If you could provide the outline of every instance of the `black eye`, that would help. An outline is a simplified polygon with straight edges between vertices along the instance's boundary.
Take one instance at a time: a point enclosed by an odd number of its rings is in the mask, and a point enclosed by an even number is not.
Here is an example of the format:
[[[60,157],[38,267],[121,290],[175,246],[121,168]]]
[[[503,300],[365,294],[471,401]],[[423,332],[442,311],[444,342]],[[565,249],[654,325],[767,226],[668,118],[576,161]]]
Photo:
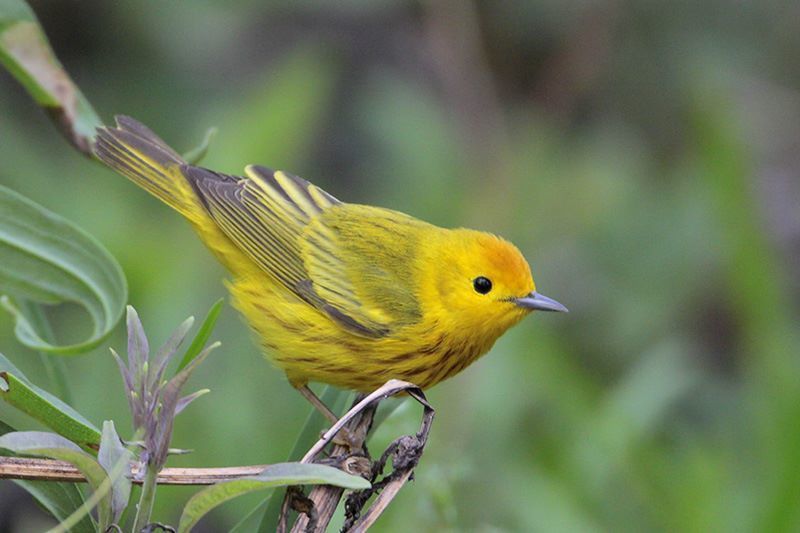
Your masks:
[[[473,279],[473,286],[476,292],[480,294],[486,294],[491,291],[492,287],[492,281],[485,277],[481,276]]]

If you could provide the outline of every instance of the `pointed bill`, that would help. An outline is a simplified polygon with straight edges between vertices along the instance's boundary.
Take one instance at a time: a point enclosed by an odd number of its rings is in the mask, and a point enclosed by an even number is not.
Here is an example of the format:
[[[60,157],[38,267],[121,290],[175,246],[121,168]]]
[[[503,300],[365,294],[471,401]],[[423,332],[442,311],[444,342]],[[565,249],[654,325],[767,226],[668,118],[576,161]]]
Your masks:
[[[530,294],[520,298],[514,298],[510,300],[519,306],[527,309],[554,312],[568,312],[568,309],[563,305],[557,301],[534,291],[530,293]]]

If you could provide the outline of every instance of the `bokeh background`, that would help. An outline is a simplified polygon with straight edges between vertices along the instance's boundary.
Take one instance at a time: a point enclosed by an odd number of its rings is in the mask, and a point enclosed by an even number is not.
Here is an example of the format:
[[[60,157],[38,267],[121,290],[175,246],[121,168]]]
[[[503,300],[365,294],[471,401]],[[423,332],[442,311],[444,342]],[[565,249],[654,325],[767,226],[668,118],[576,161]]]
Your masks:
[[[377,531],[797,531],[800,527],[800,366],[798,312],[800,242],[800,4],[793,2],[606,0],[473,1],[185,2],[43,0],[31,2],[64,65],[105,120],[124,112],[148,124],[181,151],[196,145],[209,125],[220,129],[204,165],[235,174],[247,163],[260,163],[304,176],[344,200],[395,208],[444,226],[466,226],[496,232],[515,242],[531,261],[539,290],[567,304],[570,315],[535,314],[504,336],[488,356],[428,393],[438,412],[432,437],[413,484],[405,488],[376,527]],[[82,226],[104,243],[123,266],[135,304],[155,345],[188,314],[200,316],[224,293],[223,272],[180,217],[124,179],[75,153],[10,76],[0,71],[0,181]],[[307,403],[261,357],[237,312],[226,306],[215,335],[224,345],[198,371],[192,384],[213,390],[179,417],[173,444],[196,450],[172,465],[217,466],[284,461],[308,411]],[[105,347],[67,361],[76,407],[96,424],[113,417],[121,431],[130,424],[117,370]],[[39,511],[8,481],[0,484],[4,527],[25,532],[41,520]],[[49,386],[37,357],[15,342],[7,315],[0,317],[0,349],[45,388]],[[202,522],[205,531],[225,530],[258,501],[257,495],[228,504]],[[173,524],[192,489],[161,487],[155,518]],[[420,411],[410,404],[380,430],[377,443],[416,428]],[[79,335],[84,323],[70,308],[52,311],[65,335]],[[107,344],[124,347],[122,327]]]

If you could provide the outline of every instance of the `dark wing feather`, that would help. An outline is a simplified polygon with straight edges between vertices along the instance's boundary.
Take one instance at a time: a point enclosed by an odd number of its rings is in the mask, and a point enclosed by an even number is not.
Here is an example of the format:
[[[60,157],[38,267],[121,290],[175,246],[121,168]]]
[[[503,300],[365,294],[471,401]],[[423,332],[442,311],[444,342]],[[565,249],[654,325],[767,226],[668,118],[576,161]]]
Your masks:
[[[371,317],[357,297],[350,281],[343,279],[333,291],[344,292],[343,297],[333,301],[320,297],[320,291],[327,288],[317,286],[308,271],[302,251],[302,243],[307,226],[325,211],[342,203],[321,189],[298,177],[257,166],[251,166],[245,169],[249,178],[239,178],[184,164],[181,169],[212,218],[226,235],[263,270],[296,295],[326,314],[334,321],[353,334],[370,337],[379,337],[388,334],[389,326]],[[346,277],[346,268],[341,268],[340,275]]]

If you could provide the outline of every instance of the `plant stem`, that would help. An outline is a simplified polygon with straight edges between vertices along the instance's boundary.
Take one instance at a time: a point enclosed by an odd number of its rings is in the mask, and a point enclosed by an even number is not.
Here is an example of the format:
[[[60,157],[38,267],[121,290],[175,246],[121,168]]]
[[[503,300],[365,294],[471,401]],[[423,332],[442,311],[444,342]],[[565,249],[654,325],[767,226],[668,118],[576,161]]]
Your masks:
[[[137,507],[137,511],[132,532],[138,533],[142,531],[146,525],[150,523],[150,519],[155,498],[157,483],[157,470],[149,465],[146,468],[146,472],[143,483],[139,501]]]

